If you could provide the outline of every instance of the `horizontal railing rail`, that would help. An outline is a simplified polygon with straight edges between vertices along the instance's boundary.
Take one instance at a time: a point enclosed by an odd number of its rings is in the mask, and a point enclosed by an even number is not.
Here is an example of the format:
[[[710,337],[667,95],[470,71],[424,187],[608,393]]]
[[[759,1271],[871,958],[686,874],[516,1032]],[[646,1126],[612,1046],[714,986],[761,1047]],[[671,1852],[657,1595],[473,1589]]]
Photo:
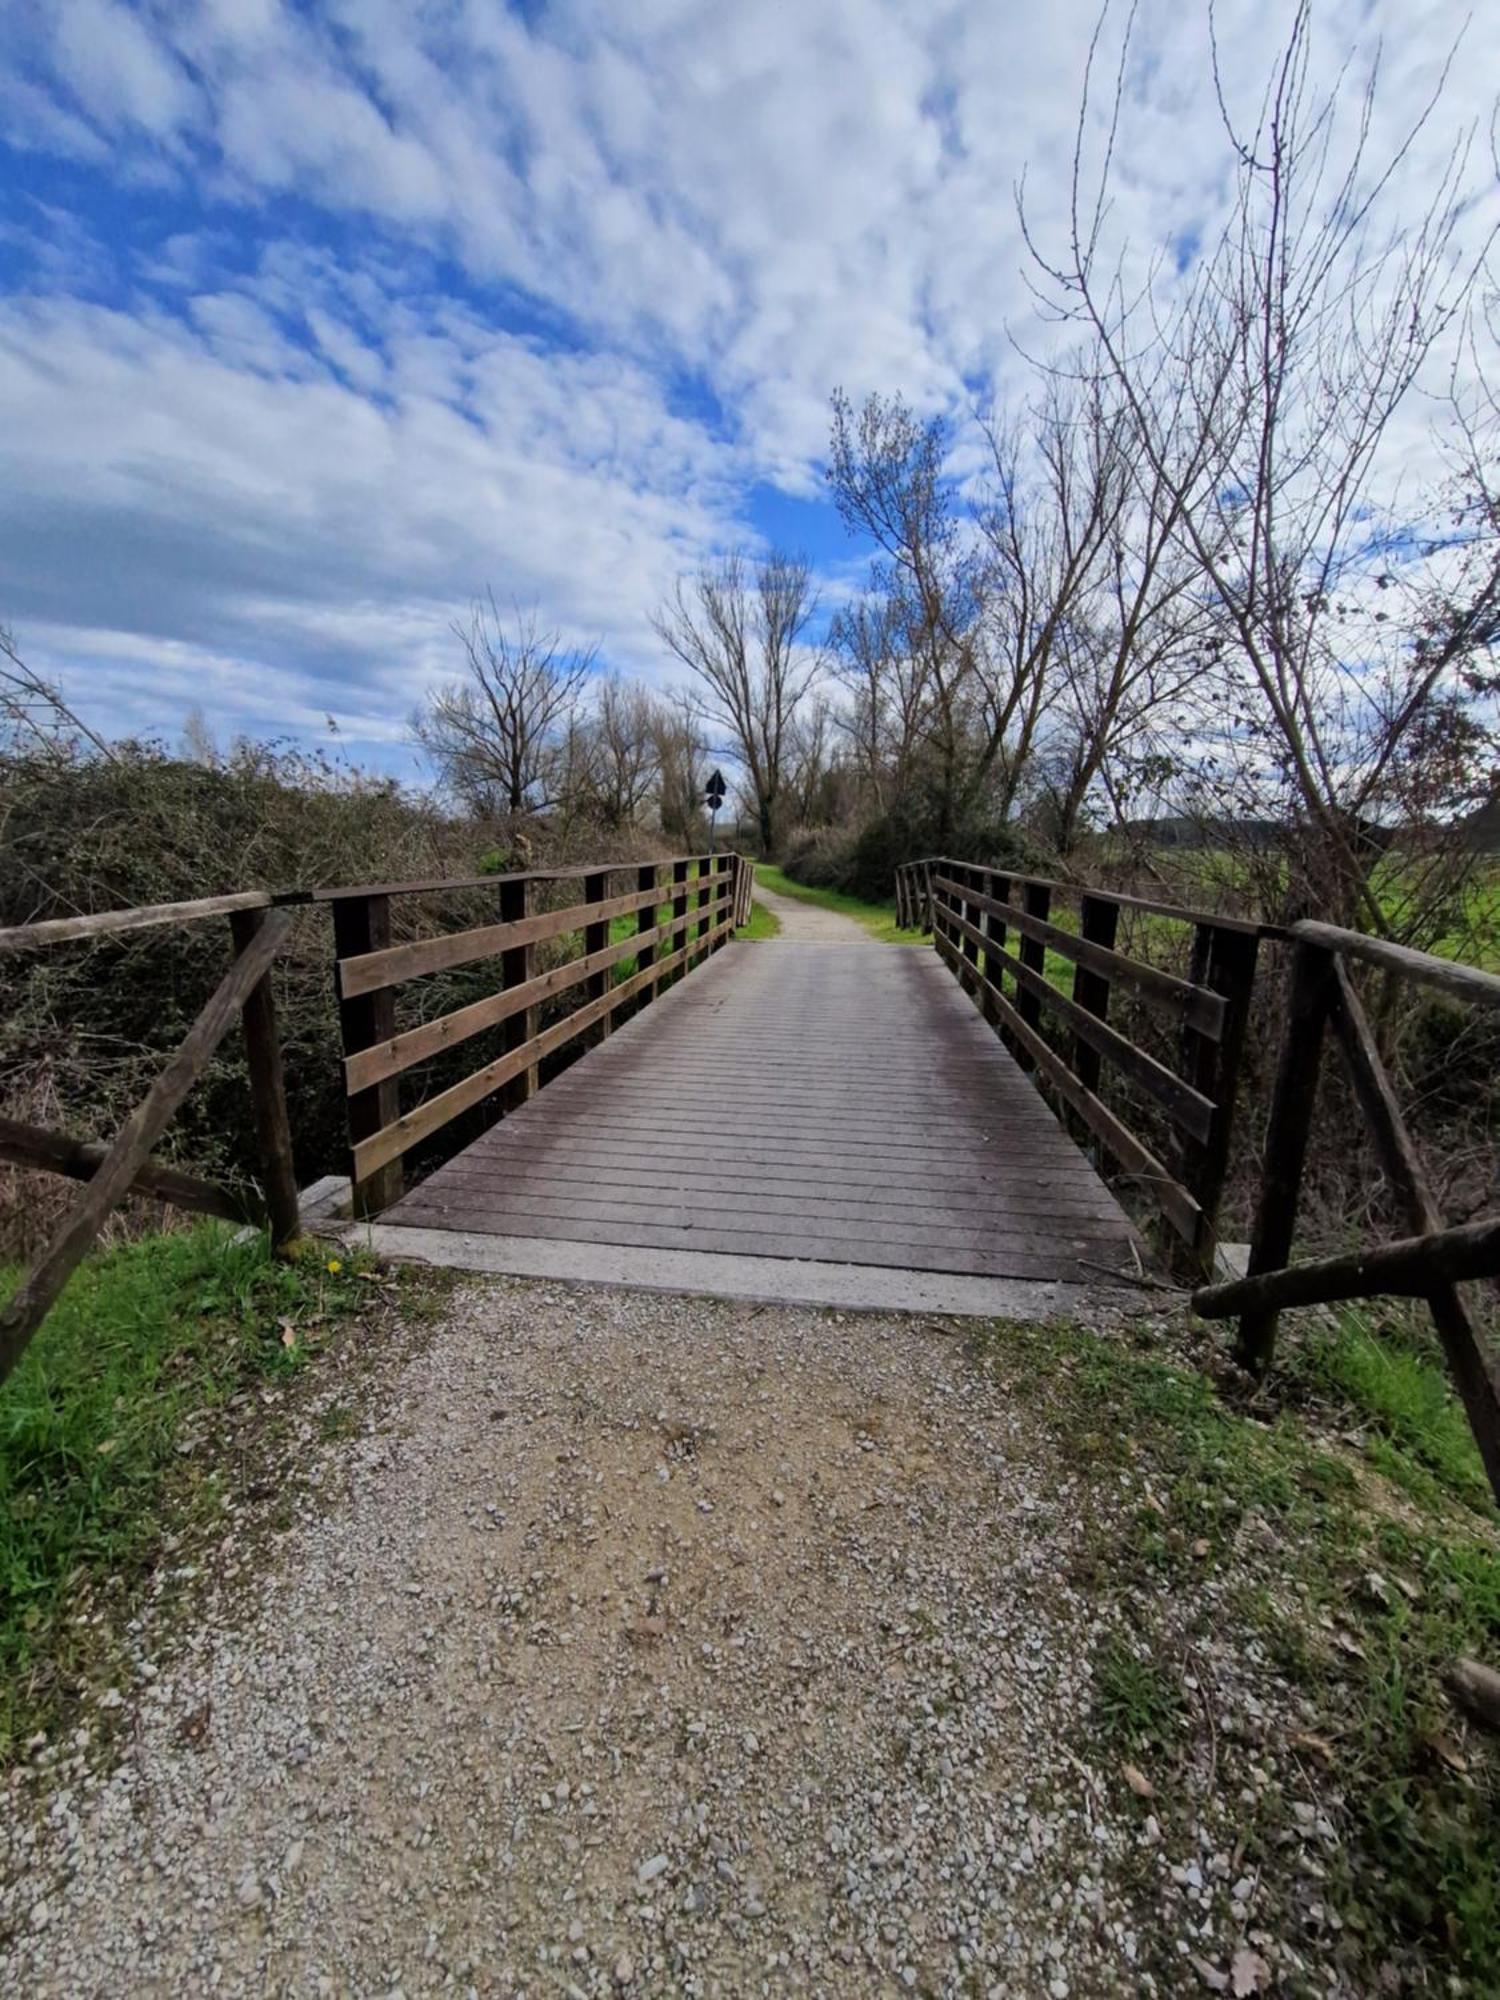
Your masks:
[[[1202,1288],[1193,1295],[1194,1309],[1207,1318],[1238,1317],[1238,1355],[1248,1370],[1262,1375],[1271,1365],[1281,1310],[1303,1304],[1335,1302],[1385,1294],[1425,1297],[1492,1486],[1500,1499],[1500,1367],[1487,1332],[1458,1287],[1463,1281],[1500,1276],[1500,1218],[1490,1217],[1449,1228],[1439,1208],[1350,969],[1351,960],[1438,988],[1454,999],[1500,1011],[1500,977],[1330,924],[1303,922],[1292,926],[1293,955],[1284,1029],[1265,1141],[1262,1177],[1247,1274],[1243,1279]],[[1291,1263],[1298,1211],[1326,1038],[1331,1029],[1406,1235],[1401,1241],[1302,1264]]]
[[[1185,1261],[1200,1272],[1211,1267],[1220,1201],[1228,1168],[1240,1067],[1261,938],[1282,933],[1253,922],[999,867],[938,858],[907,864],[897,870],[897,922],[932,932],[937,950],[1023,1067],[1030,1069],[1168,1226]],[[1119,948],[1120,920],[1127,911],[1180,926],[1186,941],[1186,977]],[[1177,1066],[1171,1066],[1108,1020],[1115,990],[1126,991],[1174,1032]],[[1105,1100],[1105,1071],[1124,1078],[1154,1106],[1174,1136],[1168,1159],[1130,1124],[1122,1108]],[[1072,965],[1071,984],[1066,989],[1047,976],[1049,951]],[[1077,929],[1054,921],[1059,901],[1077,904]],[[1065,1050],[1046,1035],[1046,1021],[1064,1031]]]
[[[541,1062],[593,1026],[607,1032],[618,1008],[650,1000],[661,985],[697,965],[750,917],[754,870],[741,856],[729,854],[295,890],[250,890],[134,908],[47,918],[0,929],[0,953],[27,953],[69,944],[98,946],[127,933],[228,917],[235,955],[228,974],[111,1146],[9,1117],[0,1118],[0,1163],[84,1183],[57,1234],[0,1314],[0,1381],[7,1374],[114,1208],[132,1193],[219,1218],[268,1227],[277,1246],[291,1242],[300,1231],[300,1209],[283,1065],[270,973],[296,914],[326,905],[331,916],[356,1210],[368,1214],[400,1193],[402,1157],[410,1148],[503,1088],[519,1103],[538,1086]],[[156,1144],[237,1017],[242,1022],[259,1171],[259,1188],[227,1187],[152,1158]],[[395,991],[412,980],[498,960],[498,991],[398,1032]],[[390,931],[393,902],[478,890],[497,896],[500,921],[396,943]],[[407,1072],[493,1028],[505,1035],[503,1053],[404,1112],[397,1093]],[[560,964],[537,970],[536,947],[576,938],[582,949]],[[542,1030],[537,1011],[546,1002],[581,987],[579,1005]],[[554,909],[534,907],[542,894],[578,883],[582,895]],[[612,942],[611,922],[632,915],[636,929]],[[626,875],[632,887],[610,894],[611,884]],[[636,969],[621,979],[618,968],[632,958]]]
[[[376,1215],[400,1197],[404,1155],[501,1091],[506,1110],[525,1102],[540,1085],[540,1064],[593,1027],[608,1035],[617,1010],[628,1003],[649,1004],[666,980],[684,974],[720,947],[749,914],[751,866],[735,853],[489,876],[450,883],[423,882],[317,892],[334,910],[336,969],[351,1147],[354,1213]],[[498,895],[498,921],[398,943],[392,940],[391,903],[398,896],[482,886]],[[499,967],[498,989],[409,1028],[397,1027],[396,989],[423,978],[492,963]],[[502,1033],[500,1052],[408,1109],[400,1104],[401,1079],[414,1068],[494,1028]],[[538,1012],[544,1002],[577,991],[580,1001],[561,1019],[542,1029]],[[576,941],[580,947],[560,964],[538,970],[536,948]],[[536,907],[541,890],[577,884],[582,894],[553,908]],[[633,932],[611,942],[612,923],[634,916]],[[611,893],[613,878],[631,876],[633,887]],[[622,979],[616,969],[631,958],[636,968]]]

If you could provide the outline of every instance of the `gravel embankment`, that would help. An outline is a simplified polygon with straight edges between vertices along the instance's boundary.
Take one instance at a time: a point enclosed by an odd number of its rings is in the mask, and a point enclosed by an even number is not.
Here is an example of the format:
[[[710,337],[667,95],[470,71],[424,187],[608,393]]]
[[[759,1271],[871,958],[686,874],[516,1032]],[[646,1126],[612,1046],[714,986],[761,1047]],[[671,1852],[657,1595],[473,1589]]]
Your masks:
[[[1138,1843],[1070,1752],[1087,1707],[1088,1609],[1066,1581],[1074,1524],[1068,1470],[949,1333],[917,1322],[505,1281],[466,1288],[424,1353],[392,1372],[378,1424],[328,1447],[344,1491],[287,1533],[247,1604],[217,1609],[141,1688],[115,1770],[63,1783],[37,1826],[15,1816],[0,1839],[0,1988],[16,1995],[533,1993],[1102,1995],[1146,1991],[1116,1877]]]

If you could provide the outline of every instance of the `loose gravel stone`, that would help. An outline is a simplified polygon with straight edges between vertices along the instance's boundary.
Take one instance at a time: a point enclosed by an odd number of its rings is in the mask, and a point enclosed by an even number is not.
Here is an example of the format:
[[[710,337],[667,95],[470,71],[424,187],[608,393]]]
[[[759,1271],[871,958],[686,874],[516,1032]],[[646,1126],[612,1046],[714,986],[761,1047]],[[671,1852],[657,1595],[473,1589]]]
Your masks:
[[[248,1598],[218,1603],[128,1691],[114,1766],[40,1779],[0,1829],[0,1991],[50,2000],[82,1994],[358,1995],[739,1994],[1119,1995],[1166,1991],[1138,1968],[1127,1877],[1142,1850],[1131,1796],[1117,1818],[1075,1753],[1088,1710],[1088,1605],[1068,1581],[1078,1527],[1054,1453],[998,1381],[940,1328],[917,1321],[502,1280],[466,1287],[422,1353],[390,1367],[373,1423],[327,1446],[326,1497],[275,1544]],[[1201,1951],[1202,1910],[1185,1925],[1189,1950]]]

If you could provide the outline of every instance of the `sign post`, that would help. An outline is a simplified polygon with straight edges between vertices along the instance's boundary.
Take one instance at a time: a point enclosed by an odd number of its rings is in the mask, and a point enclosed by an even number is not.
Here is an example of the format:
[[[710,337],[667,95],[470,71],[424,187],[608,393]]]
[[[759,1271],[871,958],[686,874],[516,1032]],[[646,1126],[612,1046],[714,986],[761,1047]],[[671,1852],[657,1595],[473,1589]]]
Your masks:
[[[716,815],[722,805],[726,792],[726,784],[721,772],[715,767],[707,782],[704,795],[704,802],[710,812],[710,856],[715,853],[716,825]]]

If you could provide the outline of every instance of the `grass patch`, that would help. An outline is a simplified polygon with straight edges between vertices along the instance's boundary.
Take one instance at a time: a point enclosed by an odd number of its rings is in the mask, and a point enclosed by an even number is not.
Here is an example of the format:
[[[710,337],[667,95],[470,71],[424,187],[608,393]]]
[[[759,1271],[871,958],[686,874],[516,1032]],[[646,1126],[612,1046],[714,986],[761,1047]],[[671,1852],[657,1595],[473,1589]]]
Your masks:
[[[1500,1992],[1500,1756],[1452,1704],[1442,1677],[1455,1657],[1500,1655],[1500,1527],[1463,1420],[1436,1359],[1413,1334],[1378,1340],[1365,1325],[1342,1323],[1287,1366],[1283,1407],[1164,1358],[1161,1324],[1141,1326],[1138,1346],[1069,1329],[996,1329],[978,1350],[1055,1438],[1060,1481],[1084,1474],[1066,1500],[1084,1522],[1072,1582],[1087,1593],[1094,1627],[1091,1734],[1076,1747],[1117,1784],[1123,1759],[1150,1773],[1170,1846],[1176,1809],[1213,1819],[1201,1789],[1210,1770],[1221,1817],[1213,1836],[1264,1884],[1263,1923],[1341,1969],[1349,1991],[1377,1991],[1398,1967],[1402,1990],[1458,1980],[1452,1991]],[[1314,1944],[1306,1934],[1306,1877],[1300,1872],[1309,1797],[1337,1828],[1337,1841],[1317,1847],[1322,1903],[1341,1919]],[[1405,1472],[1399,1497],[1385,1483],[1393,1463]],[[1150,1903],[1158,1887],[1148,1871],[1140,1893]],[[1350,1445],[1351,1415],[1365,1439]]]
[[[1414,1497],[1428,1505],[1445,1493],[1489,1518],[1493,1505],[1489,1483],[1463,1411],[1451,1392],[1438,1344],[1419,1312],[1397,1309],[1371,1316],[1355,1308],[1344,1311],[1333,1326],[1304,1335],[1288,1357],[1299,1379],[1338,1401],[1353,1420],[1371,1429],[1365,1452],[1374,1465]]]
[[[758,901],[752,901],[750,921],[736,933],[737,939],[749,941],[765,940],[779,935],[781,928],[780,919],[763,904]]]
[[[888,902],[872,903],[831,889],[817,888],[794,881],[779,868],[758,860],[754,865],[755,880],[773,892],[854,919],[878,942],[926,945],[927,939],[920,933],[897,928],[894,898]]]
[[[112,1672],[105,1607],[129,1606],[168,1545],[221,1517],[227,1484],[209,1446],[214,1425],[229,1404],[261,1406],[257,1391],[274,1389],[304,1369],[340,1325],[375,1308],[372,1260],[319,1246],[291,1262],[272,1258],[262,1237],[238,1244],[220,1224],[145,1238],[95,1255],[81,1266],[0,1395],[0,1764],[8,1761],[35,1730],[53,1729],[72,1703]],[[0,1278],[0,1294],[8,1294],[17,1278]]]

